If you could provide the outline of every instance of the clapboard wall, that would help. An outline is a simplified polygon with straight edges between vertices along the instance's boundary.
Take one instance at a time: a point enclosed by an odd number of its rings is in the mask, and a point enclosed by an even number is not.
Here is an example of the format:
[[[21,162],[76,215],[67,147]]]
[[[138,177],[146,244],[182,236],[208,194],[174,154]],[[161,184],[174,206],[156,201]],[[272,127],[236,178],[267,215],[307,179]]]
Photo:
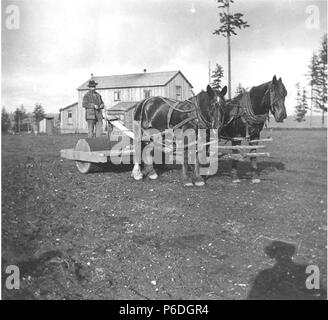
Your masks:
[[[168,82],[160,86],[151,85],[147,86],[124,87],[106,88],[97,88],[96,91],[101,95],[105,105],[105,110],[121,102],[140,101],[144,99],[147,91],[150,91],[150,96],[161,96],[179,100],[185,100],[191,97],[191,92],[192,86],[180,72],[177,72],[175,76],[171,78]],[[64,133],[87,133],[87,124],[85,118],[85,110],[82,106],[84,95],[87,93],[88,89],[84,89],[78,88],[78,103],[77,108],[73,108],[73,116],[72,125],[65,125],[65,120],[67,116],[67,110],[63,112],[62,121],[64,127],[61,131]],[[115,92],[120,91],[120,100],[115,100]],[[105,120],[104,122],[104,128],[105,126]]]

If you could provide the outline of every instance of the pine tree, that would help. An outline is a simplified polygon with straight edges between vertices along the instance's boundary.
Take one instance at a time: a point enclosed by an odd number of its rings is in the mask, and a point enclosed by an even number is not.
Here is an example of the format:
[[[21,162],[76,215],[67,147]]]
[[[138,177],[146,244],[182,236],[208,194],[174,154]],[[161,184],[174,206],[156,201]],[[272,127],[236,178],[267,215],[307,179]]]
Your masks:
[[[21,131],[21,129],[22,121],[27,118],[27,116],[25,108],[22,104],[19,109],[17,107],[14,113],[15,130],[19,132]]]
[[[42,105],[38,103],[36,103],[33,112],[33,118],[35,122],[37,128],[37,132],[39,132],[40,123],[45,117],[45,113],[44,109]]]
[[[298,83],[296,84],[297,92],[296,102],[295,111],[295,120],[299,122],[305,121],[305,116],[307,112],[308,108],[307,98],[307,94],[305,89],[304,86],[301,93],[300,84]]]
[[[230,39],[232,35],[237,35],[236,28],[240,29],[249,27],[247,21],[243,20],[243,14],[239,13],[231,14],[230,11],[230,4],[235,2],[233,0],[217,0],[219,5],[218,7],[221,11],[219,14],[220,19],[219,20],[221,24],[218,29],[214,30],[213,34],[227,38],[228,56],[228,98],[231,99],[231,39]]]
[[[316,91],[315,89],[317,85],[318,72],[319,68],[319,59],[315,51],[312,55],[311,59],[310,64],[308,67],[308,72],[307,76],[310,81],[309,82],[311,92],[310,95],[310,127],[312,127],[312,117],[313,107],[315,106],[316,102]]]
[[[212,73],[211,77],[213,80],[211,84],[212,87],[214,91],[218,94],[221,89],[222,89],[221,85],[222,83],[222,79],[224,75],[224,71],[222,66],[218,64],[216,64],[216,66],[213,72]]]
[[[319,58],[319,66],[316,90],[316,99],[317,106],[322,112],[322,127],[324,127],[324,113],[327,112],[327,34],[325,34],[322,40],[321,45],[318,56]]]
[[[4,106],[2,109],[1,118],[1,131],[6,134],[11,127],[11,123],[10,119],[9,114],[6,110]]]
[[[327,34],[325,34],[322,40],[320,49],[317,53],[313,53],[309,67],[309,71],[308,76],[310,80],[309,84],[311,88],[311,119],[312,117],[312,111],[313,107],[322,111],[322,128],[324,125],[324,113],[327,112]]]
[[[246,92],[246,89],[240,84],[242,83],[238,83],[238,85],[236,89],[235,94],[236,96],[242,94]]]

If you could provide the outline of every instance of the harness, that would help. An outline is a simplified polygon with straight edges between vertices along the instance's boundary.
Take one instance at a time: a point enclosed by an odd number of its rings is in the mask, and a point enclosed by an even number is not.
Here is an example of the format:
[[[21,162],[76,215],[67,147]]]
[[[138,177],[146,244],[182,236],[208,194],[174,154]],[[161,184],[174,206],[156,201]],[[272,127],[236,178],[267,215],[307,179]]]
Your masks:
[[[228,121],[228,122],[223,125],[223,128],[227,126],[235,120],[239,119],[245,124],[246,128],[246,139],[249,139],[250,135],[249,134],[249,127],[258,127],[264,124],[268,120],[269,122],[269,112],[262,114],[256,114],[254,113],[250,97],[250,92],[246,92],[242,94],[241,98],[238,102],[232,103],[234,102],[226,103],[236,110]],[[271,88],[269,87],[263,98],[264,99]],[[221,136],[224,139],[229,140],[232,138]]]
[[[248,125],[260,125],[264,123],[267,119],[269,114],[268,112],[264,114],[256,115],[253,110],[250,97],[250,92],[245,92],[247,93],[244,93],[240,102],[241,112],[241,117],[245,120]]]
[[[174,130],[181,127],[186,124],[192,121],[196,120],[197,126],[204,129],[208,128],[211,126],[211,122],[204,118],[204,117],[201,112],[198,102],[197,97],[196,97],[193,92],[193,97],[186,100],[184,101],[189,103],[193,108],[186,110],[185,110],[178,108],[178,106],[181,102],[182,101],[177,101],[173,103],[167,99],[163,97],[159,97],[163,102],[169,106],[169,110],[167,116],[167,128],[170,129]],[[182,113],[190,113],[190,116],[180,122],[172,127],[170,123],[171,123],[172,114],[175,111]],[[149,98],[148,99],[144,101],[142,108],[143,109],[145,105]],[[191,100],[193,99],[194,101]]]

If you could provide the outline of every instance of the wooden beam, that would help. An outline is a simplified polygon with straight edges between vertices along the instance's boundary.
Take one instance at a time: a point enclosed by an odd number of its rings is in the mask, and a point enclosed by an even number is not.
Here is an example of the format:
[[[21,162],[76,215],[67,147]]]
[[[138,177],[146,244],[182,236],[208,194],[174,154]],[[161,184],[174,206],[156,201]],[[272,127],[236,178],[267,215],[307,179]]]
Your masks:
[[[109,122],[111,123],[111,124],[116,127],[119,131],[123,133],[129,137],[133,139],[135,139],[135,137],[134,133],[127,128],[118,120],[114,120]]]
[[[108,162],[107,156],[102,153],[96,152],[91,152],[79,151],[72,149],[64,149],[60,151],[61,157],[64,158],[71,160],[88,162],[95,163],[104,163]]]
[[[242,155],[246,157],[270,157],[270,153],[266,152],[264,153],[243,153]]]

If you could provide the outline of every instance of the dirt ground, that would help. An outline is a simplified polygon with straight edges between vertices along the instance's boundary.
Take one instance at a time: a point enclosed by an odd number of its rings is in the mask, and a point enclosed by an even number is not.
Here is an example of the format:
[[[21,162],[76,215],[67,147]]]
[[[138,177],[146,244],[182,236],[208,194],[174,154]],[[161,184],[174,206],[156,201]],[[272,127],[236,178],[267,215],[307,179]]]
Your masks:
[[[229,175],[230,161],[219,161],[219,173],[208,179],[205,187],[184,188],[181,183],[179,167],[173,166],[163,167],[158,181],[147,180],[136,182],[130,177],[131,166],[112,167],[102,172],[85,175],[78,173],[74,162],[60,158],[59,149],[74,147],[79,137],[75,135],[51,136],[14,135],[2,137],[2,293],[4,299],[215,299],[280,298],[319,298],[324,296],[303,288],[306,276],[303,266],[318,265],[322,283],[326,283],[327,190],[326,130],[278,130],[273,132],[273,141],[266,144],[272,158],[259,160],[262,182],[256,185],[250,183],[248,172],[249,163],[241,163],[239,173],[243,181],[238,185],[232,184]],[[7,290],[4,286],[6,265],[19,265],[21,279],[20,290]],[[275,241],[280,241],[275,250],[277,261],[264,250]]]

